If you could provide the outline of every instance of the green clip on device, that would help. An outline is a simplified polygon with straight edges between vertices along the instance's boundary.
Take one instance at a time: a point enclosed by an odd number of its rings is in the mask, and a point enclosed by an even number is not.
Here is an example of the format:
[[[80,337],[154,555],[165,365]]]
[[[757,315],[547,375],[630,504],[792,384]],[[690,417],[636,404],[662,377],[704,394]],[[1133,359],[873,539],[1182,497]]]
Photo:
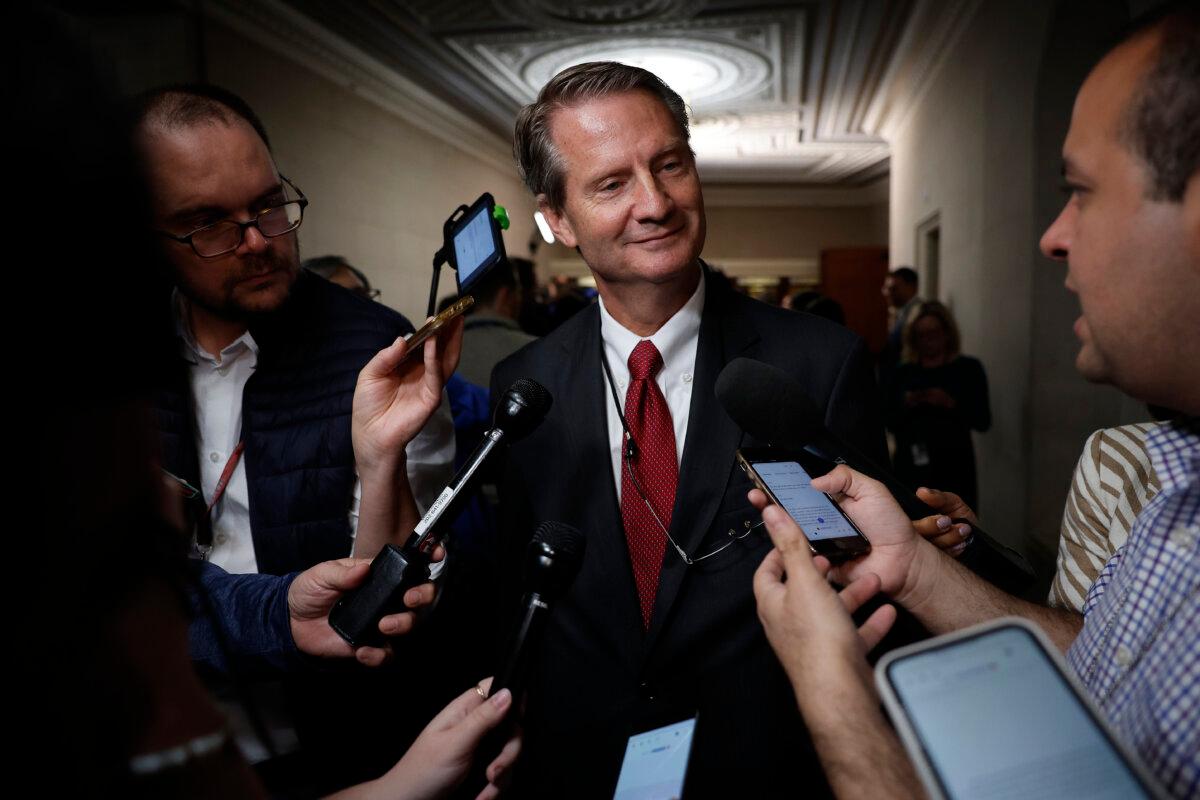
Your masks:
[[[443,227],[444,243],[434,256],[431,288],[427,312],[427,317],[435,314],[441,265],[447,263],[456,271],[459,296],[467,295],[470,287],[506,256],[501,231],[508,229],[510,224],[506,208],[496,204],[492,194],[484,192],[470,207],[461,204],[445,222]]]

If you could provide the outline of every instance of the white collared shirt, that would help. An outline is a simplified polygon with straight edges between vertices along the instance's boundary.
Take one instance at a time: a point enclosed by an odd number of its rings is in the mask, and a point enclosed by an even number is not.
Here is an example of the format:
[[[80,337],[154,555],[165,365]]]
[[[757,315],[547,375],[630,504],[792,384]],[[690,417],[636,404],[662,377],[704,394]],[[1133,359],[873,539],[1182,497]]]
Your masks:
[[[701,318],[705,295],[705,281],[701,275],[697,288],[689,300],[656,332],[648,337],[640,337],[622,326],[608,312],[601,296],[600,300],[601,338],[623,413],[630,376],[627,359],[639,342],[646,338],[653,342],[663,358],[663,365],[655,379],[666,400],[672,417],[675,437],[677,464],[681,462],[687,431]],[[608,440],[615,484],[619,502],[621,490],[622,443],[624,431],[605,375]]]
[[[211,501],[217,483],[241,436],[243,391],[256,366],[259,349],[249,330],[215,356],[206,352],[195,340],[186,321],[182,297],[176,292],[174,306],[184,359],[189,362],[189,380],[196,423],[195,432],[202,494],[206,505]],[[442,404],[419,433],[406,447],[407,472],[419,513],[423,513],[452,478],[455,443],[452,418],[447,397],[443,391]],[[254,573],[258,571],[251,530],[244,456],[237,464],[221,500],[213,510],[212,521],[213,541],[209,561],[231,573]],[[351,537],[357,530],[361,483],[356,478],[348,512]]]

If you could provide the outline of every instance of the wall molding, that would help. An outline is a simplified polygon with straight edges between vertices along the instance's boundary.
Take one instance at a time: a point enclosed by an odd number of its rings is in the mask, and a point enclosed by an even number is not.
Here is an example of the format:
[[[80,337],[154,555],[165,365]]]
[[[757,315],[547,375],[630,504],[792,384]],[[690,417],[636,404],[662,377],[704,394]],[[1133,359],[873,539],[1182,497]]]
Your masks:
[[[277,0],[258,0],[249,4],[230,0],[209,0],[201,5],[206,16],[276,54],[328,80],[454,148],[499,170],[515,174],[509,143],[452,106],[294,9]]]

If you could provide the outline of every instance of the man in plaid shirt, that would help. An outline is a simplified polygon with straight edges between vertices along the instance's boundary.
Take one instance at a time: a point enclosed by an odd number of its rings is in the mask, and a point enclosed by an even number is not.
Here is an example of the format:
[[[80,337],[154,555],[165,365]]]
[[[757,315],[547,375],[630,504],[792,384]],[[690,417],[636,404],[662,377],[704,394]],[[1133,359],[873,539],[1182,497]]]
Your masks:
[[[895,621],[895,608],[884,605],[857,630],[848,613],[881,590],[911,611],[934,633],[949,632],[1001,616],[1018,615],[1036,622],[1067,655],[1068,663],[1119,735],[1174,797],[1200,797],[1200,326],[1200,10],[1195,3],[1175,4],[1130,34],[1095,66],[1078,94],[1063,154],[1070,200],[1040,242],[1045,255],[1068,264],[1066,287],[1079,295],[1082,311],[1074,329],[1082,345],[1075,365],[1088,380],[1111,383],[1138,399],[1177,410],[1184,416],[1154,432],[1146,443],[1162,490],[1141,512],[1126,544],[1112,557],[1089,592],[1083,614],[1028,603],[985,583],[919,536],[883,486],[843,466],[812,483],[835,497],[873,543],[868,556],[832,568],[823,558],[813,558],[799,529],[780,508],[765,507],[762,514],[776,546],[754,578],[759,614],[773,646],[791,678],[800,707],[835,792],[844,797],[920,796],[920,782],[882,713],[864,655]],[[762,509],[766,498],[754,491],[750,498]],[[825,577],[847,586],[836,594]]]

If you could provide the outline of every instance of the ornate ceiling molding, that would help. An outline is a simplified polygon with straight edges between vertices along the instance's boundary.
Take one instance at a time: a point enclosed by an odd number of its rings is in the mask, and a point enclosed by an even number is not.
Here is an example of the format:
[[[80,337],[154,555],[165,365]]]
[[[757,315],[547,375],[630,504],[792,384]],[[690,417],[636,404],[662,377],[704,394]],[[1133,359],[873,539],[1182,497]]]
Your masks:
[[[497,0],[265,0],[254,4],[212,0],[209,13],[246,23],[239,29],[257,40],[295,40],[302,30],[301,54],[284,53],[463,149],[508,168],[508,143],[516,113],[558,69],[588,59],[610,58],[641,63],[679,83],[692,114],[695,150],[706,179],[728,182],[815,184],[850,187],[867,185],[888,171],[888,139],[901,129],[982,0]]]
[[[452,106],[341,38],[329,34],[328,30],[278,0],[259,0],[254,3],[241,3],[234,0],[210,0],[204,4],[205,14],[276,54],[296,63],[345,88],[459,150],[506,172],[514,167],[509,142]]]
[[[594,30],[599,26],[605,29],[622,26],[643,24],[693,15],[704,6],[703,0],[493,0],[493,5],[516,23],[538,27],[574,28],[581,30]]]

